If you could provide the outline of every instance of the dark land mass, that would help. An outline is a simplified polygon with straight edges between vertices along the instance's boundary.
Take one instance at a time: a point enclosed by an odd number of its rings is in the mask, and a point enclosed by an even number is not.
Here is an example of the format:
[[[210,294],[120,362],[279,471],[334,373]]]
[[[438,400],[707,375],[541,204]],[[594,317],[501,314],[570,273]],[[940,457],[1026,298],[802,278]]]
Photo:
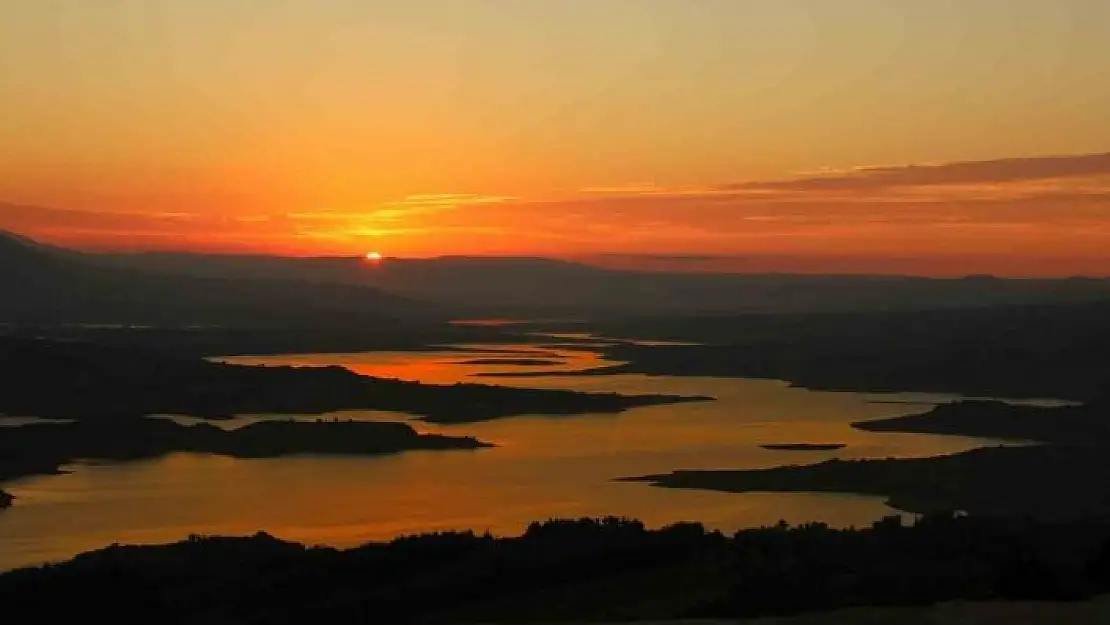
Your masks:
[[[824,492],[851,493],[884,497],[891,506],[908,512],[923,513],[941,510],[962,510],[974,515],[996,515],[1056,520],[1095,517],[1110,517],[1110,455],[1105,447],[1053,445],[1049,446],[981,448],[953,455],[917,459],[831,460],[811,465],[749,470],[691,470],[626,479],[630,481],[645,481],[657,486],[737,492]]]
[[[630,481],[645,481],[657,486],[739,492],[843,492],[884,497],[891,506],[910,512],[931,512],[939,510],[962,510],[972,514],[1064,519],[1110,515],[1110,411],[1105,403],[1058,407],[1017,406],[996,401],[962,401],[937,406],[923,414],[853,423],[854,427],[870,431],[943,434],[1030,441],[1044,444],[1014,447],[983,448],[953,455],[918,459],[830,460],[817,464],[753,470],[676,471],[668,474],[626,478]]]
[[[939,392],[985,397],[1048,398],[1088,401],[1105,396],[1110,374],[1110,300],[1072,304],[982,307],[973,309],[795,315],[743,315],[593,324],[590,329],[601,334],[696,342],[699,346],[642,346],[622,344],[604,349],[606,358],[629,364],[595,370],[591,374],[638,373],[652,375],[775,378],[813,389],[888,392]]]
[[[938,405],[927,413],[853,423],[854,427],[868,431],[963,435],[984,438],[1032,440],[1048,443],[1084,445],[1110,445],[1110,406],[1103,402],[1077,406],[1041,407],[1008,404],[1000,401],[961,401]]]
[[[96,620],[121,624],[247,623],[273,625],[313,623],[548,623],[751,617],[820,611],[851,606],[917,606],[957,600],[1083,600],[1110,589],[1110,553],[1106,523],[1045,524],[936,515],[906,527],[896,516],[867,528],[840,530],[817,524],[750,529],[728,536],[689,522],[651,531],[635,520],[616,519],[534,522],[521,537],[499,538],[467,532],[413,536],[347,550],[301,546],[260,533],[246,538],[192,537],[180,543],[158,546],[114,546],[81,555],[66,563],[0,574],[0,605],[19,610],[18,623],[30,625]]]
[[[499,347],[493,347],[480,344],[478,345],[433,345],[426,347],[430,351],[444,351],[475,354],[495,354],[510,358],[517,356],[521,357],[548,358],[556,359],[561,357],[559,353],[552,351],[537,351],[531,348],[537,346],[529,344],[529,348]],[[517,343],[522,342],[518,336],[495,335],[490,338]],[[557,346],[545,346],[546,349],[557,349]]]
[[[585,369],[530,371],[484,372],[475,373],[475,377],[499,378],[537,378],[557,376],[569,377],[603,375],[616,375],[627,372],[621,369],[619,365]]]
[[[761,447],[768,450],[787,451],[833,451],[842,449],[847,446],[843,444],[825,444],[803,443],[786,443],[782,444],[769,444],[761,445]]]
[[[365,285],[308,282],[277,275],[255,279],[240,279],[217,275],[205,277],[173,275],[151,270],[141,264],[128,267],[108,266],[95,256],[47,246],[13,234],[0,232],[0,321],[9,323],[54,324],[239,325],[285,327],[355,324],[403,328],[423,322],[446,321],[450,315],[433,307]]]
[[[630,396],[613,393],[585,393],[561,390],[522,389],[474,384],[436,385],[361,376],[341,367],[276,367],[231,365],[199,359],[174,357],[151,351],[101,346],[83,343],[0,337],[0,369],[6,373],[0,380],[0,414],[49,418],[102,420],[160,414],[188,415],[203,418],[224,418],[240,414],[319,414],[348,409],[375,409],[413,414],[435,423],[466,423],[524,414],[578,414],[619,412],[633,407],[707,400],[712,398],[659,395]]]
[[[551,360],[535,358],[521,358],[517,359],[507,358],[488,358],[484,359],[478,359],[461,361],[454,364],[467,365],[498,366],[549,366],[562,364],[562,360]]]
[[[233,325],[223,326],[175,326],[141,327],[124,325],[32,324],[0,326],[0,334],[25,338],[44,338],[91,343],[109,346],[150,350],[182,357],[213,357],[243,355],[273,355],[299,353],[352,353],[376,351],[447,351],[488,353],[497,348],[470,349],[457,344],[507,344],[520,342],[520,338],[497,328],[459,326],[444,323],[434,324],[393,325],[359,324],[304,326]],[[521,350],[505,349],[506,354],[521,354]]]
[[[746,274],[673,271],[641,271],[607,268],[580,262],[529,257],[474,257],[452,256],[428,259],[390,258],[369,267],[361,258],[286,258],[261,256],[172,253],[99,255],[97,259],[104,265],[198,278],[232,278],[242,280],[291,279],[303,282],[351,286],[370,286],[414,300],[429,302],[470,317],[502,319],[652,317],[691,314],[730,314],[738,312],[858,312],[872,310],[915,310],[934,307],[955,308],[995,305],[1085,301],[1110,295],[1110,279],[1003,279],[986,276],[969,279],[924,278],[897,276],[772,274],[751,272]]]
[[[14,501],[14,497],[10,494],[5,491],[0,490],[0,509],[4,509],[10,507]]]
[[[262,421],[231,430],[225,430],[209,424],[181,425],[169,420],[136,418],[101,422],[86,421],[62,424],[36,424],[7,429],[0,438],[0,480],[8,480],[29,475],[57,473],[61,466],[79,460],[124,461],[154,458],[174,452],[198,452],[242,458],[271,458],[297,454],[376,455],[412,450],[473,449],[491,446],[470,437],[458,437],[419,433],[407,424],[388,422],[322,421],[315,422],[279,421]]]
[[[534,347],[542,349],[553,349],[569,351],[597,352],[599,347],[609,347],[616,344],[612,342],[573,342],[569,341],[565,343],[544,343],[534,344]]]

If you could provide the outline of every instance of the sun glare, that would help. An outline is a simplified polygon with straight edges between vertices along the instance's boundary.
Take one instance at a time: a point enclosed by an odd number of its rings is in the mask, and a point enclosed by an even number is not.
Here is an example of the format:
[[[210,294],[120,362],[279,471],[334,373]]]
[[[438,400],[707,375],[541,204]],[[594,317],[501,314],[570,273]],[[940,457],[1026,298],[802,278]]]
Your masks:
[[[371,261],[380,261],[383,259],[383,255],[378,252],[368,252],[365,256],[366,260]]]

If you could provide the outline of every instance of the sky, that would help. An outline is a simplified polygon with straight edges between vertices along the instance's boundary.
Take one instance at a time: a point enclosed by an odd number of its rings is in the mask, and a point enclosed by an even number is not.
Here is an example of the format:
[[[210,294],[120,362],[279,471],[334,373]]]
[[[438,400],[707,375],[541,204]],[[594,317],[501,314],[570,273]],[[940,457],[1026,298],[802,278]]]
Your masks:
[[[1110,29],[1110,2],[1098,0],[247,0],[0,0],[0,228],[81,249],[160,249],[305,255],[379,252],[397,256],[464,254],[583,256],[666,263],[706,257],[747,270],[1110,275]]]

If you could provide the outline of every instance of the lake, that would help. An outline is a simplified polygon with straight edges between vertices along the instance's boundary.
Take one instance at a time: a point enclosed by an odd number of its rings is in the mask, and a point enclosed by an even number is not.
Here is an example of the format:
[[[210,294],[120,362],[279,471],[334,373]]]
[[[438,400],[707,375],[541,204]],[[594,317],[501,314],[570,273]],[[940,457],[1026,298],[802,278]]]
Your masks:
[[[593,350],[606,339],[570,335],[533,338],[546,344],[446,346],[441,350],[225,358],[228,362],[271,365],[341,365],[363,374],[445,384],[462,381],[574,390],[709,395],[718,401],[634,409],[623,414],[564,417],[519,417],[474,424],[434,426],[398,414],[375,411],[348,411],[323,417],[371,420],[408,420],[423,431],[473,435],[496,444],[496,448],[471,451],[414,452],[371,458],[304,456],[278,459],[242,460],[195,454],[174,454],[153,461],[74,465],[65,475],[33,477],[9,482],[3,487],[18,497],[15,507],[0,513],[0,569],[58,560],[113,543],[173,542],[192,534],[248,534],[262,529],[282,538],[314,544],[348,546],[407,533],[455,529],[517,534],[531,521],[555,517],[614,515],[637,517],[654,526],[690,519],[727,531],[764,524],[820,520],[841,526],[866,524],[893,511],[877,498],[826,494],[736,494],[655,488],[641,483],[613,482],[614,478],[690,468],[748,468],[817,462],[830,458],[911,457],[953,453],[996,442],[961,437],[861,432],[848,427],[851,421],[913,413],[952,397],[918,394],[874,394],[812,391],[769,380],[653,377],[639,375],[500,378],[482,374],[568,371],[610,364]],[[764,443],[846,443],[843,450],[819,452],[773,451],[758,447]],[[462,364],[471,359],[549,360],[556,364]],[[219,426],[230,427],[273,416],[245,415]]]

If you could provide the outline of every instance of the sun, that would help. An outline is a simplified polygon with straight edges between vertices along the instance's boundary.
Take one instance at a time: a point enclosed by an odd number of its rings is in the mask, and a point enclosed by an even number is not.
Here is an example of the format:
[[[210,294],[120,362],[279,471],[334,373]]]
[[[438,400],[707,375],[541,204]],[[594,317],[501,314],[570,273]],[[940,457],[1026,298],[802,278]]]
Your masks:
[[[372,251],[365,254],[365,259],[369,261],[375,262],[380,261],[384,258],[382,254],[376,251]]]

